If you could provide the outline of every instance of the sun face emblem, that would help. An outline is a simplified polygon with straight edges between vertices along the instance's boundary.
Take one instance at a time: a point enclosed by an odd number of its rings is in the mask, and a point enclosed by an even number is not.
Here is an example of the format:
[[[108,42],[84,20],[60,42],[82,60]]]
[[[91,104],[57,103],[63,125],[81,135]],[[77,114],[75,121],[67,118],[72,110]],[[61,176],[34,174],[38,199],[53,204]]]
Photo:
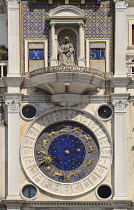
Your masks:
[[[41,160],[40,158],[39,161],[40,165],[44,164],[42,165],[47,166],[48,166],[52,164],[52,159],[51,155],[46,155],[45,152],[41,152],[43,151],[39,152],[39,153],[44,155]]]

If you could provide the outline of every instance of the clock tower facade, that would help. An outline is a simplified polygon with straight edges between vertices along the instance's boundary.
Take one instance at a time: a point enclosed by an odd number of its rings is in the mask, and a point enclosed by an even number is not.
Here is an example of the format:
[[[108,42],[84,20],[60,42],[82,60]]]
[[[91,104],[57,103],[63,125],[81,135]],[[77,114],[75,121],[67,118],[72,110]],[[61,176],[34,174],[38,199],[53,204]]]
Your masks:
[[[73,210],[102,209],[106,210],[133,209],[133,203],[134,197],[133,186],[134,173],[133,169],[134,133],[133,107],[134,99],[133,71],[134,66],[133,62],[134,52],[133,42],[134,32],[134,6],[133,1],[121,0],[104,1],[100,0],[59,0],[40,1],[36,0],[25,1],[11,0],[6,3],[2,2],[1,26],[5,35],[7,29],[8,45],[4,37],[0,39],[0,68],[1,72],[0,87],[1,94],[0,98],[1,102],[0,111],[1,115],[0,134],[1,132],[0,165],[1,175],[0,184],[1,188],[0,197],[0,209],[44,209]],[[8,27],[3,25],[7,19]]]

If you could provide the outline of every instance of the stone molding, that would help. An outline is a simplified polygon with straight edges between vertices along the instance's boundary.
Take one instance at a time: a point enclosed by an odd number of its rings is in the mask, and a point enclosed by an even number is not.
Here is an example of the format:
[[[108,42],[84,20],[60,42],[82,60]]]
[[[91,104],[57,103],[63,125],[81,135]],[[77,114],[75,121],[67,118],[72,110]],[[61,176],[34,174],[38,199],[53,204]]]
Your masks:
[[[63,6],[59,6],[54,9],[53,10],[49,12],[49,19],[56,18],[58,17],[58,19],[61,15],[62,12],[62,16],[67,18],[67,17],[69,18],[73,18],[71,17],[76,18],[80,18],[85,19],[85,15],[83,11],[79,8],[71,5],[61,5]],[[67,10],[68,13],[66,13]],[[65,15],[64,13],[65,12]]]
[[[3,77],[2,79],[8,88],[9,87],[20,87],[24,79],[24,77]]]
[[[11,207],[15,207],[20,208],[25,201],[21,200],[8,200],[4,199],[6,200],[2,200],[2,203],[8,207],[13,208]]]
[[[104,209],[107,208],[120,208],[127,209],[127,208],[132,206],[133,204],[134,203],[130,200],[119,200],[121,201],[116,200],[100,201],[89,201],[91,202],[85,201],[65,201],[35,201],[17,200],[2,200],[1,203],[2,204],[6,205],[8,207],[18,207],[18,208],[22,206],[24,208],[37,208],[41,209],[47,207],[57,207],[61,208],[68,207],[74,209],[74,207],[76,208],[81,207],[79,208],[84,208],[84,209],[88,207],[88,209],[92,209],[97,207],[98,208],[100,207]]]
[[[69,209],[80,208],[80,209],[82,208],[83,210],[88,208],[89,209],[99,208],[103,209],[112,208],[121,208],[126,209],[127,207],[132,205],[132,201],[126,200],[127,201],[120,200],[122,201],[114,201],[111,200],[107,201],[89,201],[91,202],[83,201],[84,202],[80,201],[62,201],[45,201],[47,202],[41,201],[38,202],[34,201],[26,201],[23,205],[23,207],[36,208],[34,207],[41,209],[47,207],[57,207],[62,208],[69,207]]]

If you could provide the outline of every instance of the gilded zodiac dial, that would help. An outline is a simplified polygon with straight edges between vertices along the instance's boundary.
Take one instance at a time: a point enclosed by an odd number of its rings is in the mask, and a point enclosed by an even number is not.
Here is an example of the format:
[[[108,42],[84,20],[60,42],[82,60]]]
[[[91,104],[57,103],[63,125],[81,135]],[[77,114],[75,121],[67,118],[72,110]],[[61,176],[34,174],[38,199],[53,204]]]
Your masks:
[[[41,134],[37,140],[35,146],[34,150],[35,154],[35,160],[38,166],[42,173],[49,177],[53,180],[64,183],[70,183],[78,181],[84,178],[90,174],[94,169],[98,161],[99,157],[99,149],[97,140],[95,136],[92,131],[79,123],[71,121],[67,121],[63,122],[58,122],[54,124],[47,127]]]

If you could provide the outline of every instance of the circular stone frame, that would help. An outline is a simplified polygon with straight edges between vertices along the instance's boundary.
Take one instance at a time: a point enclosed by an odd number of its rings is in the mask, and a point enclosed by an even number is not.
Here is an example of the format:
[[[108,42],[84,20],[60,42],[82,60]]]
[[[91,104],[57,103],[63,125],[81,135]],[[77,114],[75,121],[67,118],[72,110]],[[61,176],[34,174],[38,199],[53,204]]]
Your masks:
[[[20,193],[21,197],[24,199],[30,200],[34,200],[36,197],[37,199],[38,191],[37,187],[32,184],[33,183],[28,183],[24,185],[23,185],[21,190]],[[30,198],[28,198],[24,196],[22,190],[23,192],[23,190],[26,186],[30,186],[29,185],[35,188],[36,190],[36,195],[34,197]]]
[[[37,109],[36,105],[31,103],[27,103],[22,105],[20,110],[20,114],[23,120],[24,119],[26,121],[30,121],[34,120],[37,116],[38,113],[37,112],[38,112]],[[22,112],[24,107],[27,107],[25,106],[30,106],[35,108],[36,110],[36,113],[34,117],[30,118],[26,118],[23,114]]]
[[[113,196],[113,190],[111,185],[107,183],[102,183],[98,186],[97,187],[95,193],[97,198],[100,200],[108,200],[112,198]],[[110,188],[111,190],[111,195],[110,196],[106,198],[102,198],[98,195],[98,191],[99,187],[103,186],[104,185]]]
[[[98,108],[97,106],[96,115],[101,121],[105,121],[105,122],[110,120],[112,118],[113,114],[113,109],[111,105],[107,104],[101,104],[101,106],[100,104]],[[107,118],[103,118],[99,116],[98,111],[102,106],[106,106],[110,108],[112,113],[111,112],[111,116]]]
[[[92,190],[102,182],[108,173],[110,169],[112,161],[112,142],[109,133],[105,127],[96,117],[89,113],[85,111],[79,109],[71,108],[59,108],[61,109],[56,109],[49,111],[44,114],[40,116],[31,123],[24,134],[20,149],[22,166],[25,172],[32,182],[40,188],[45,191],[52,194],[60,196],[66,196],[68,197],[80,195]],[[42,172],[37,165],[35,160],[34,153],[34,148],[36,141],[40,135],[46,127],[57,122],[64,122],[67,121],[72,121],[77,122],[85,126],[93,132],[98,142],[100,154],[99,155],[99,159],[93,171],[86,177],[79,181],[71,183],[63,183],[55,181],[48,177],[44,174]]]

